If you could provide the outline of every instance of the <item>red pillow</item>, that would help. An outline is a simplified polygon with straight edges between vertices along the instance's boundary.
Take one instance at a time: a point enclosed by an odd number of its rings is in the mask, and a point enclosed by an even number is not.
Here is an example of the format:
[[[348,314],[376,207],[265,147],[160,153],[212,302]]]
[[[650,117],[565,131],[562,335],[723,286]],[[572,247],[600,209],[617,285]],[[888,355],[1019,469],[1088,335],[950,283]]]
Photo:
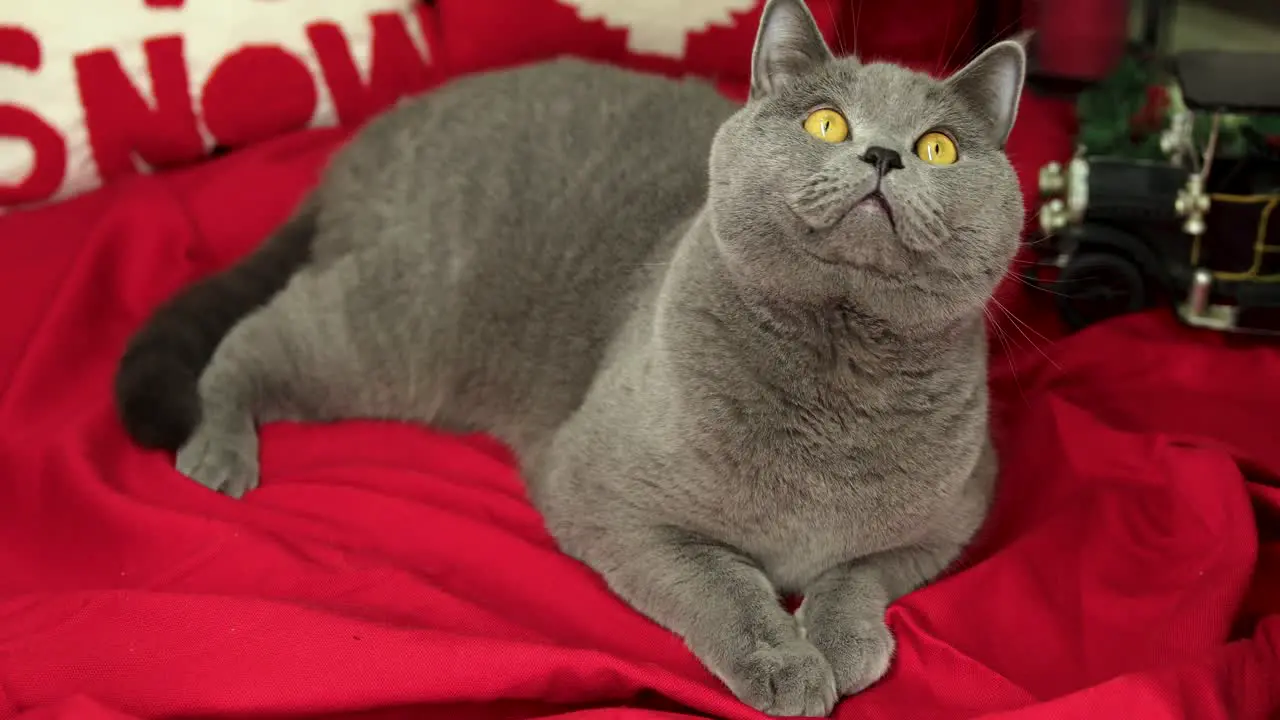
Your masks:
[[[235,148],[304,127],[358,123],[404,94],[424,90],[442,78],[427,39],[434,35],[431,10],[410,0],[244,0],[188,3],[184,0],[35,0],[0,3],[0,207],[58,199],[95,187],[116,177],[200,160],[216,147]]]
[[[452,74],[504,67],[566,54],[609,62],[634,69],[673,75],[689,73],[721,82],[729,89],[744,89],[749,81],[751,56],[763,0],[519,0],[437,0],[441,58]],[[835,47],[843,0],[808,0],[824,37]]]

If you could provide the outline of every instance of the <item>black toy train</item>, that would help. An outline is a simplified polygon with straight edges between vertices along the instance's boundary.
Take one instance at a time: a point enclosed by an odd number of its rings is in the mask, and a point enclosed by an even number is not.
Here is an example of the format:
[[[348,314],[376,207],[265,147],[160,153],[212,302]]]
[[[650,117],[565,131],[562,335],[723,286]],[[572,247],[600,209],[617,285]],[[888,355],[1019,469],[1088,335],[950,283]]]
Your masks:
[[[1280,150],[1271,139],[1245,129],[1242,143],[1229,153],[1219,143],[1220,125],[1228,115],[1280,115],[1280,54],[1206,52],[1181,53],[1174,67],[1186,110],[1175,115],[1160,142],[1167,161],[1096,157],[1080,153],[1064,167],[1055,163],[1041,169],[1041,239],[1033,244],[1039,256],[1026,278],[1053,291],[1063,320],[1074,330],[1111,317],[1162,305],[1171,307],[1185,324],[1222,331],[1280,335]],[[1197,117],[1211,118],[1208,139],[1198,144],[1193,136]]]

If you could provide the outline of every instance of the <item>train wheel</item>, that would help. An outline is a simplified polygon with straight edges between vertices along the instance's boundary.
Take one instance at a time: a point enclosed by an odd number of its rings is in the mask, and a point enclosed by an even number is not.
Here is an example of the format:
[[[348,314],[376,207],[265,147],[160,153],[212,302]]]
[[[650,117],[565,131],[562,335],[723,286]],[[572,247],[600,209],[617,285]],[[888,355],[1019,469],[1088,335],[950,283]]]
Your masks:
[[[1115,253],[1084,250],[1074,255],[1062,271],[1054,285],[1059,312],[1065,323],[1073,330],[1079,330],[1104,320],[1142,310],[1148,305],[1145,282],[1141,272],[1129,258]]]

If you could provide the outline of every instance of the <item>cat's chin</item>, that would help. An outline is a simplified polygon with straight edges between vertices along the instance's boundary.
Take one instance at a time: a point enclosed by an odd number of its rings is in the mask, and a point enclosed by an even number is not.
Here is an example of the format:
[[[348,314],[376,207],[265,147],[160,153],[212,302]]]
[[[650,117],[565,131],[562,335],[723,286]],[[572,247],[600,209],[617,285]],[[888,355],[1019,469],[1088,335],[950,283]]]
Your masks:
[[[810,258],[824,265],[857,269],[888,276],[902,276],[910,272],[908,253],[901,240],[889,205],[880,198],[869,196],[849,210],[839,223],[826,232],[811,234],[808,242],[800,246],[801,250]]]
[[[886,269],[882,263],[865,262],[858,259],[834,258],[806,249],[802,253],[823,271],[829,273],[840,273],[843,277],[843,285],[852,280],[855,285],[867,285],[860,280],[868,280],[877,286],[892,285],[909,285],[907,273],[897,268]]]

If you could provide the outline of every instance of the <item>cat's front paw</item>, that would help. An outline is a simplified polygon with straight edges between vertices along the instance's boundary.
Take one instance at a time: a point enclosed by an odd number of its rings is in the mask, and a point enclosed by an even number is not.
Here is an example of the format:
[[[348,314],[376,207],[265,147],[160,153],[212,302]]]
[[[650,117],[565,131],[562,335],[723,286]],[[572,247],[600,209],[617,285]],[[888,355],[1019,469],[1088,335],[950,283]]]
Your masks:
[[[823,654],[832,666],[836,686],[840,696],[856,694],[880,680],[888,671],[896,645],[894,637],[881,616],[861,619],[838,616],[805,618],[806,636]]]
[[[831,666],[821,652],[806,640],[798,639],[775,646],[756,650],[734,664],[724,680],[734,694],[745,703],[769,715],[819,717],[830,713],[838,696]]]
[[[195,433],[177,453],[175,467],[182,474],[206,487],[238,499],[258,485],[259,474],[257,434],[251,423],[246,427],[237,428],[217,427],[203,422]]]

